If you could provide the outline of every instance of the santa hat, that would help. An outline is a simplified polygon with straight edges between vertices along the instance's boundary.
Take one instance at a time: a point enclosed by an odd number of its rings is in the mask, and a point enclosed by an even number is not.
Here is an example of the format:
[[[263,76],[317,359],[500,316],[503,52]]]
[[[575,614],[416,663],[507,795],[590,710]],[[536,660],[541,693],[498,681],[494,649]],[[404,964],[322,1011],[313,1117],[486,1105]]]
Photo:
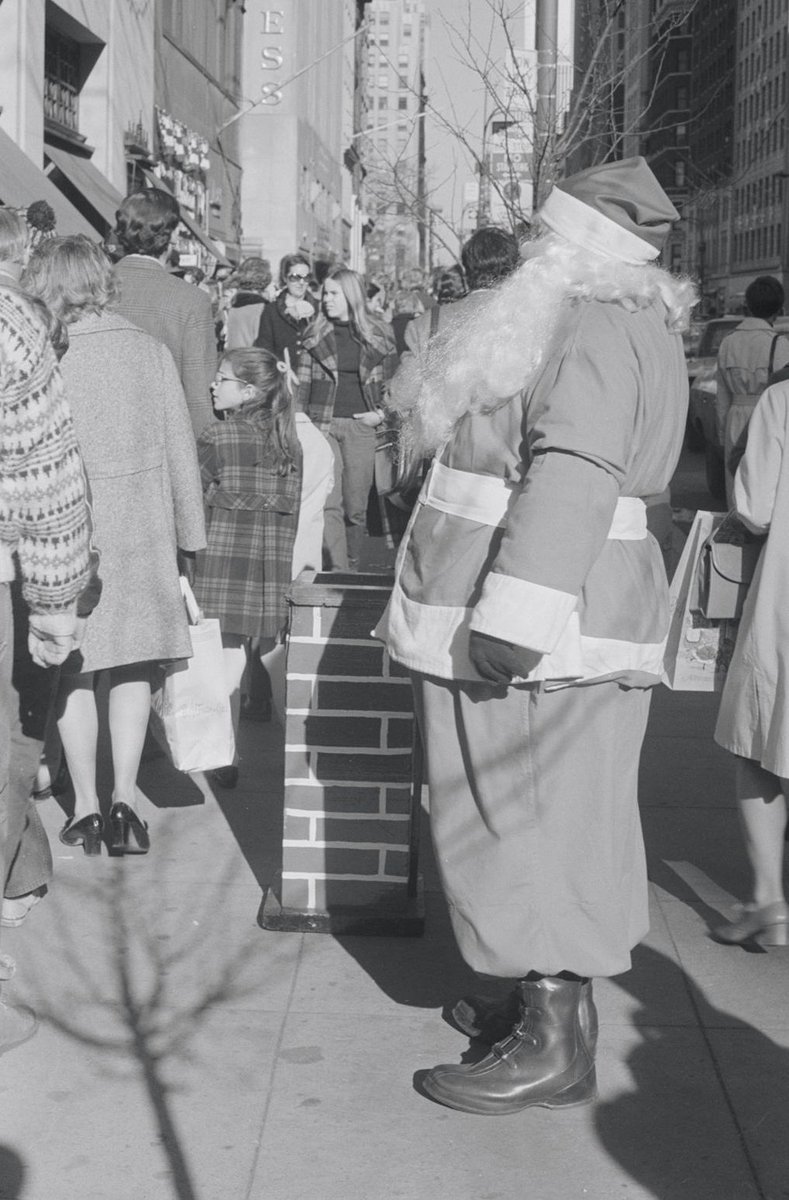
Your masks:
[[[539,217],[546,227],[570,241],[607,257],[634,264],[642,264],[657,258],[666,240],[671,224],[679,218],[679,214],[643,157],[639,156],[590,168],[556,184],[540,210]]]

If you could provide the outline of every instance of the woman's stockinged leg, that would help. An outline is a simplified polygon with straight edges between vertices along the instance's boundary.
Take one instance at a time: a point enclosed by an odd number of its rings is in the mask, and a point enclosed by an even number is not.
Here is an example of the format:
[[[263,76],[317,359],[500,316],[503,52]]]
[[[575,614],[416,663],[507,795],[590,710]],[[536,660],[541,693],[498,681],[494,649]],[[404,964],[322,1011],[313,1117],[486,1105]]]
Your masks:
[[[759,908],[784,900],[782,877],[784,849],[784,835],[787,817],[785,792],[789,787],[789,781],[780,779],[751,760],[739,759],[737,763],[736,790],[746,852],[753,872],[753,903]]]
[[[150,663],[141,663],[115,668],[110,671],[109,710],[109,726],[114,776],[113,802],[126,804],[136,810],[137,789],[136,784],[147,728],[151,701]]]
[[[56,701],[57,724],[75,794],[74,823],[88,815],[99,811],[99,802],[96,785],[96,772],[98,729],[98,715],[94,690],[94,674],[62,675]]]

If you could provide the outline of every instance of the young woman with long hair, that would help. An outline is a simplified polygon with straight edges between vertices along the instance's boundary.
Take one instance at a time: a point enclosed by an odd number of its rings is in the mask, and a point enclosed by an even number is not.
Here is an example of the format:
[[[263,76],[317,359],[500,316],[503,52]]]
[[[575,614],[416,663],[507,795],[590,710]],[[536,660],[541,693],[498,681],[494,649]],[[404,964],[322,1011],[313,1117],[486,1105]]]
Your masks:
[[[322,309],[305,333],[299,369],[299,406],[328,438],[335,456],[335,483],[324,509],[324,549],[328,568],[336,570],[357,569],[367,523],[368,504],[375,477],[376,428],[383,422],[384,389],[398,362],[391,325],[369,309],[363,277],[346,267],[336,267],[329,272],[323,284]]]

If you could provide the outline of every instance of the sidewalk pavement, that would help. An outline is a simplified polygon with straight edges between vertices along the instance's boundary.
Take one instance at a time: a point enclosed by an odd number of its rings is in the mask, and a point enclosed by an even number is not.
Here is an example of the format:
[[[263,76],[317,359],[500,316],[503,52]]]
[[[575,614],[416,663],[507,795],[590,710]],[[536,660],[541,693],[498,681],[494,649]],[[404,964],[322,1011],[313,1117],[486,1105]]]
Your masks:
[[[595,984],[601,1024],[598,1063],[600,1099],[594,1106],[559,1112],[537,1109],[501,1118],[474,1117],[437,1106],[414,1087],[424,1069],[468,1054],[469,1042],[442,1020],[441,1007],[475,986],[454,947],[429,850],[428,815],[423,816],[422,863],[426,883],[427,927],[421,940],[264,932],[256,923],[263,890],[277,869],[281,840],[282,750],[278,726],[241,723],[242,778],[237,790],[213,794],[202,778],[179,775],[161,756],[145,760],[139,780],[153,844],[148,857],[90,859],[56,840],[65,815],[54,799],[39,808],[52,841],[56,874],[50,893],[19,929],[2,930],[2,946],[19,964],[4,997],[34,1007],[42,1020],[36,1037],[0,1059],[0,1200],[497,1200],[778,1200],[789,1195],[789,952],[752,952],[711,942],[707,928],[749,889],[733,803],[731,759],[711,742],[717,697],[656,690],[643,760],[641,798],[650,872],[652,928],[627,975]],[[110,796],[107,764],[101,795]]]
[[[55,883],[21,928],[3,931],[3,947],[19,964],[6,998],[32,1004],[42,1020],[36,1038],[2,1057],[1,1068],[0,1198],[27,1200],[434,1200],[609,1200],[622,1195],[631,1200],[779,1200],[789,1181],[789,956],[780,950],[758,953],[718,945],[707,937],[707,925],[747,890],[747,881],[731,798],[731,763],[711,741],[716,698],[657,690],[643,762],[642,801],[651,880],[652,929],[627,975],[595,985],[601,1026],[598,1066],[601,1098],[595,1106],[562,1112],[538,1109],[498,1119],[456,1113],[424,1099],[413,1086],[414,1073],[465,1054],[469,1043],[441,1019],[441,1005],[467,991],[472,982],[454,947],[425,839],[422,845],[427,888],[427,929],[423,939],[389,939],[264,932],[255,924],[263,888],[277,866],[281,819],[281,752],[277,726],[242,724],[243,777],[237,790],[215,794],[155,758],[144,763],[140,781],[153,847],[147,858],[90,859],[56,840],[64,814],[55,800],[40,805],[57,863]]]

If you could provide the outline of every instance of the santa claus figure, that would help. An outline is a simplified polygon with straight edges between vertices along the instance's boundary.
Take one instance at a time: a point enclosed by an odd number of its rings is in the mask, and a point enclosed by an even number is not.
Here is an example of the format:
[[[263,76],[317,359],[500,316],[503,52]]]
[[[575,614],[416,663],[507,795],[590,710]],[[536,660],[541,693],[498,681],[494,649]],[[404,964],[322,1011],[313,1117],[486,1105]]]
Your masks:
[[[679,459],[689,392],[680,332],[687,326],[694,289],[655,264],[677,212],[642,157],[591,168],[556,185],[541,210],[541,234],[526,247],[524,265],[457,324],[431,341],[420,392],[401,419],[414,454],[435,456],[399,555],[394,593],[378,631],[392,658],[411,670],[427,765],[432,835],[454,930],[463,957],[477,972],[513,983],[503,1002],[467,997],[452,1010],[458,1027],[493,1044],[482,1062],[434,1067],[423,1084],[429,1096],[471,1113],[505,1114],[534,1105],[561,1108],[590,1102],[596,1095],[595,1054],[597,1023],[591,980],[629,970],[631,951],[648,929],[646,865],[637,804],[637,773],[652,687],[660,681],[668,618],[667,579],[658,545],[647,530],[644,497],[665,490]]]

